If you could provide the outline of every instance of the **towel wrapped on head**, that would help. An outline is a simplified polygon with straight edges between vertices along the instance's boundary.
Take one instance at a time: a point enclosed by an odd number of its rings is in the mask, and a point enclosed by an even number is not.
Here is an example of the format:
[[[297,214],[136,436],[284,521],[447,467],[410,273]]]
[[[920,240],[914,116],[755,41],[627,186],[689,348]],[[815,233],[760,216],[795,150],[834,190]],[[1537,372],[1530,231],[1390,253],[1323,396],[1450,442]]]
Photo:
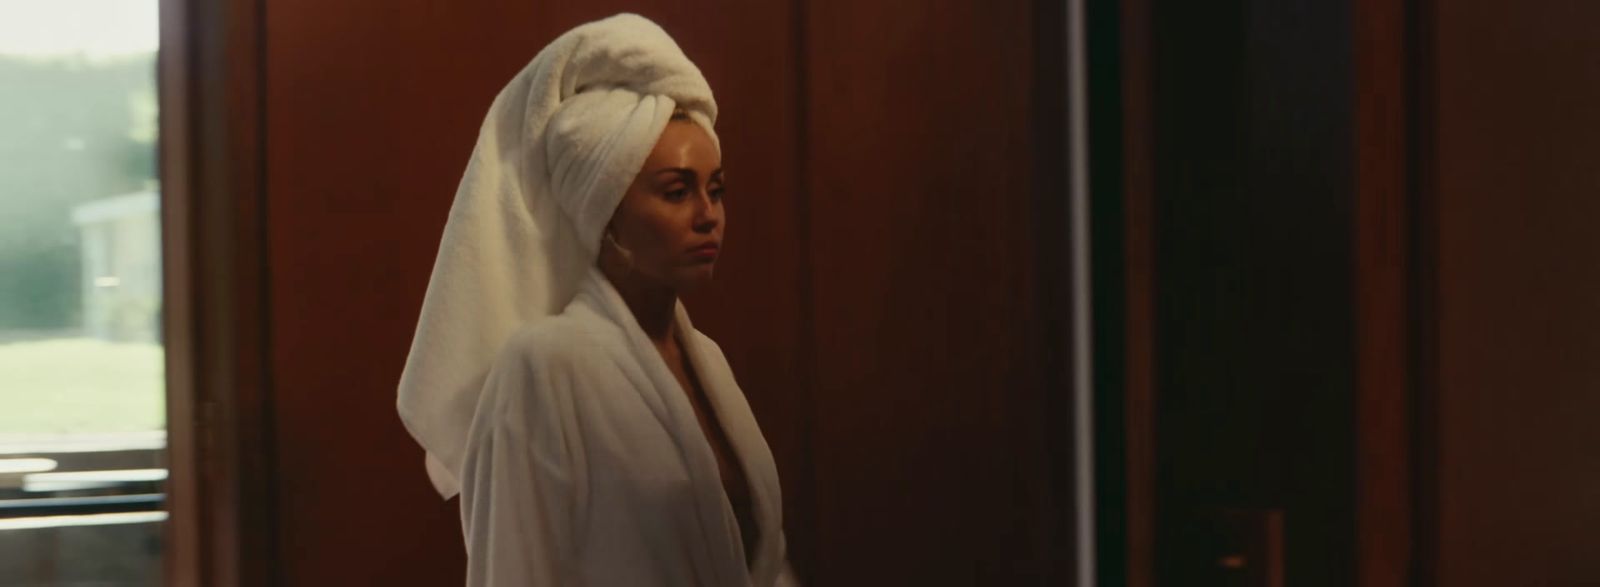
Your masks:
[[[458,493],[463,450],[478,397],[492,359],[514,330],[534,320],[560,312],[573,296],[596,257],[603,230],[675,111],[683,111],[715,140],[716,105],[707,81],[666,32],[639,15],[622,14],[576,27],[547,46],[499,93],[490,108],[450,212],[398,393],[397,407],[410,433],[427,450],[427,469],[436,489],[445,499]]]

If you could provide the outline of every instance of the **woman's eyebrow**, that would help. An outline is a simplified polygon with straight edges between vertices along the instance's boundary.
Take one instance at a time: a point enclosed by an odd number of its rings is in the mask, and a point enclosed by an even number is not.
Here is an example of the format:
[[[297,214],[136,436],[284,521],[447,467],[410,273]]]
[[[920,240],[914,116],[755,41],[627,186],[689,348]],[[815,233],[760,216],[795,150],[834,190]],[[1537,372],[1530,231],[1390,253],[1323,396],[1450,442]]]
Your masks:
[[[691,181],[698,176],[694,170],[687,168],[667,168],[659,170],[654,174],[658,177],[668,174],[674,174],[684,176]]]

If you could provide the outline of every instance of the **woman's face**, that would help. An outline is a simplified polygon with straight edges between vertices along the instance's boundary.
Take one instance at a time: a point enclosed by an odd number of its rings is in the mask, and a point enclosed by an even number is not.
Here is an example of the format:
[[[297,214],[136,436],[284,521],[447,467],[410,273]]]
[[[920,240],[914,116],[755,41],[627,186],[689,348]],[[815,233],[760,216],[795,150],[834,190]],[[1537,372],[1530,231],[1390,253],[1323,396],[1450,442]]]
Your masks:
[[[668,125],[619,205],[609,225],[617,244],[631,253],[631,271],[683,294],[709,282],[720,251],[724,227],[723,180],[720,154],[706,131],[692,120],[675,118]]]

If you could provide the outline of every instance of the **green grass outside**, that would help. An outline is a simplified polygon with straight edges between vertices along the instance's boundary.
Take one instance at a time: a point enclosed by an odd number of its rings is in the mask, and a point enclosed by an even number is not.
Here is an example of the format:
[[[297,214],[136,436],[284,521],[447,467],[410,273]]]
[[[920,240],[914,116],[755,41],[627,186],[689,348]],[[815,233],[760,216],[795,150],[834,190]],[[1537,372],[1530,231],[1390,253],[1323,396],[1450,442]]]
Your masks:
[[[161,430],[165,428],[165,385],[162,346],[152,343],[115,343],[87,338],[65,338],[0,344],[0,433],[95,433]]]

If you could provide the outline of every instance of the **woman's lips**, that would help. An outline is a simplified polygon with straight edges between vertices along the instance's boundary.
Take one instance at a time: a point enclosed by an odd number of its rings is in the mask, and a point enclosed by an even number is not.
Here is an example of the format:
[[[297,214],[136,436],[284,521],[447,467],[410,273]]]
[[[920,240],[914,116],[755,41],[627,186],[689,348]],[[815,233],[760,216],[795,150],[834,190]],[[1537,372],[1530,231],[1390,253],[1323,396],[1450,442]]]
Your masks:
[[[713,260],[718,256],[719,248],[716,244],[706,244],[690,250],[690,254],[697,259],[704,260]]]

